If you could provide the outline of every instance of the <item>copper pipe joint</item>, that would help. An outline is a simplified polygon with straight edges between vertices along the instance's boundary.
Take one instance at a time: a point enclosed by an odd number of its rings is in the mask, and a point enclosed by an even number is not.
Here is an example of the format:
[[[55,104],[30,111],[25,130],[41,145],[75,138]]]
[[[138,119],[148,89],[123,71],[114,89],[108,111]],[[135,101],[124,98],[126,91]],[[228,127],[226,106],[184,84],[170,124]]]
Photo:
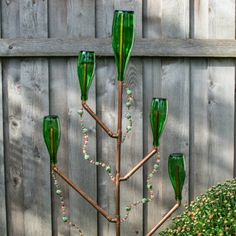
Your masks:
[[[153,147],[155,148],[145,156],[135,167],[128,172],[125,176],[120,178],[120,181],[126,181],[128,179],[141,167],[155,154],[157,153],[158,149],[157,147]]]
[[[159,223],[155,226],[154,227],[146,236],[152,236],[155,232],[156,230],[160,228],[171,215],[180,207],[181,203],[182,202],[178,201],[177,202],[169,212],[163,217]]]
[[[92,116],[101,127],[110,137],[114,138],[118,138],[118,134],[114,134],[105,124],[92,110],[88,104],[87,105],[86,101],[82,101],[82,105],[85,110]]]
[[[116,223],[117,219],[115,218],[113,218],[103,209],[95,202],[84,192],[75,185],[64,173],[59,170],[57,166],[54,165],[52,168],[54,172],[58,175],[66,182],[78,193],[91,205],[106,218],[109,222]]]

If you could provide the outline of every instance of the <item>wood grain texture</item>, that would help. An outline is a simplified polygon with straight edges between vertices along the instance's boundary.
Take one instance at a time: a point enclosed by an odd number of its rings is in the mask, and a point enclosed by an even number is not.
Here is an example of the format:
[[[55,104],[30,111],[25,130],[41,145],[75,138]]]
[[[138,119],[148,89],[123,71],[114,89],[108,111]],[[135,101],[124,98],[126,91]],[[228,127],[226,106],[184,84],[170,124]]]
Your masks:
[[[215,184],[226,179],[233,177],[234,147],[234,98],[235,76],[235,66],[233,60],[226,59],[214,60],[210,59],[208,60],[192,60],[191,63],[191,152],[191,174],[190,179],[191,183],[190,196],[192,198],[206,191],[206,189]],[[197,38],[222,39],[234,39],[235,35],[235,1],[227,1],[225,5],[219,2],[213,1],[209,1],[204,4],[199,1],[195,1],[192,11],[194,15],[191,22],[193,30],[192,37]],[[222,128],[226,122],[228,128]],[[226,6],[231,10],[226,10]],[[223,115],[227,113],[226,117]]]
[[[125,83],[134,91],[133,93],[135,98],[134,101],[134,107],[131,113],[134,121],[132,130],[130,134],[123,145],[122,149],[121,168],[121,172],[123,175],[129,171],[133,167],[141,160],[143,159],[143,112],[143,84],[142,80],[143,68],[143,62],[141,58],[131,58],[129,65],[127,69]],[[142,168],[132,176],[130,178],[127,182],[121,184],[121,214],[125,215],[125,206],[142,199],[143,197],[143,172]],[[121,235],[143,235],[143,208],[142,204],[135,208],[134,208],[130,214],[128,221],[122,225]],[[142,27],[138,27],[142,25],[142,0],[135,1],[123,0],[115,1],[115,9],[126,9],[135,11],[136,21],[136,38],[142,37]],[[123,113],[125,118],[126,111],[124,99],[124,106]],[[125,127],[126,122],[123,122],[123,132],[125,131]]]
[[[21,141],[22,137],[21,120],[21,102],[22,100],[20,86],[20,64],[18,60],[14,59],[10,60],[5,60],[3,64],[3,89],[5,101],[4,102],[4,139],[4,147],[6,175],[6,195],[7,223],[8,235],[15,235],[24,236],[24,218],[23,185],[23,174],[22,151],[22,145]],[[2,37],[15,38],[19,36],[19,2],[13,2],[9,4],[2,0],[1,12],[2,14]]]
[[[161,58],[144,58],[143,77],[143,94],[144,92],[143,101],[143,127],[144,153],[148,153],[152,146],[152,133],[150,125],[150,121],[149,116],[152,98],[155,97],[161,97]],[[162,7],[162,0],[147,0],[144,5],[144,20],[143,33],[145,38],[150,39],[161,39],[161,29]],[[162,187],[158,184],[162,175],[162,170],[159,170],[157,174],[154,175],[153,180],[153,190],[156,198],[144,208],[144,232],[146,233],[159,222],[162,216],[159,211],[161,207],[161,203],[160,198],[162,195]],[[147,165],[144,169],[144,185],[146,185],[146,181],[148,174],[152,171],[153,165],[155,162],[155,155]],[[144,193],[147,194],[147,190],[145,186]]]
[[[71,178],[83,189],[96,201],[97,197],[97,176],[96,167],[84,160],[82,152],[82,133],[80,130],[79,117],[77,111],[81,108],[79,83],[77,75],[77,58],[72,58],[68,60],[67,69],[68,112],[68,120],[69,118],[68,129],[69,167]],[[85,37],[95,37],[95,1],[77,0],[68,0],[67,11],[68,37],[72,38],[75,37],[79,38],[83,35]],[[70,191],[70,204],[72,216],[81,226],[85,235],[97,235],[97,211],[89,205],[73,191]],[[89,140],[88,151],[91,158],[97,160],[96,151],[96,123],[87,113],[85,117],[85,126],[88,127],[89,133]],[[95,90],[96,86],[96,80],[94,80],[90,88],[88,102],[95,112],[96,110],[96,94]],[[78,235],[78,232],[74,231],[70,235]],[[75,22],[80,22],[80,24],[76,24]],[[75,209],[79,209],[76,212]]]
[[[42,139],[41,132],[41,123],[43,115],[48,111],[47,94],[48,96],[47,71],[47,65],[45,65],[45,59],[32,60],[8,60],[4,62],[4,71],[3,69],[4,83],[5,110],[4,118],[6,122],[5,131],[6,162],[7,184],[7,189],[8,235],[30,235],[34,234],[41,235],[51,235],[50,189],[48,160]],[[42,11],[46,13],[45,9],[47,2],[36,3],[34,7],[30,1],[12,2],[6,2],[2,1],[3,29],[3,37],[40,37],[47,36],[47,32],[43,31],[47,26],[47,15],[43,14],[36,14]],[[32,15],[36,15],[32,21]]]
[[[31,39],[0,39],[0,57],[66,57],[77,56],[79,51],[83,50],[94,51],[99,56],[113,56],[110,38],[103,38],[83,37],[78,39],[76,38],[62,38],[58,36],[57,38],[41,39],[43,38]],[[172,38],[159,39],[147,38],[143,39],[138,36],[133,51],[132,56],[145,57],[210,57],[229,58],[227,57],[236,58],[236,41],[231,39],[182,39]]]
[[[79,83],[77,77],[77,58],[72,58],[64,59],[51,59],[50,64],[50,79],[51,97],[50,102],[51,112],[59,115],[61,119],[63,136],[59,156],[60,156],[59,165],[69,177],[91,196],[96,202],[96,168],[83,159],[82,150],[82,134],[80,128],[78,111],[81,107],[80,100],[80,92]],[[94,21],[95,14],[94,9],[94,3],[87,1],[51,1],[49,6],[50,8],[50,37],[77,38],[82,35],[86,37],[94,37],[95,28]],[[97,211],[90,206],[76,193],[67,186],[63,184],[64,186],[63,190],[66,197],[66,205],[68,206],[70,218],[74,223],[78,223],[85,235],[97,235]],[[85,115],[85,124],[89,130],[89,145],[88,147],[91,158],[96,159],[96,126],[94,121],[89,116]],[[54,217],[57,218],[55,225],[55,234],[62,235],[78,235],[78,231],[63,224],[61,218],[58,207],[59,201],[56,207]],[[95,82],[94,80],[90,90],[89,103],[95,111]],[[87,27],[80,27],[85,24]],[[76,56],[79,54],[77,50]],[[79,21],[79,24],[74,23]]]
[[[142,141],[142,81],[141,77],[142,73],[142,63],[140,59],[132,59],[127,70],[125,82],[133,89],[136,97],[135,104],[136,109],[132,112],[136,120],[134,126],[139,128],[135,130],[131,136],[127,139],[122,150],[122,154],[121,167],[123,175],[141,159],[143,154],[142,150],[142,146],[139,145]],[[116,129],[117,115],[117,83],[115,63],[113,59],[106,58],[99,61],[97,72],[97,110],[100,117],[114,130]],[[99,41],[103,37],[107,37],[111,36],[112,27],[113,11],[116,9],[124,9],[126,8],[135,10],[137,25],[142,25],[141,1],[134,2],[122,1],[104,1],[104,6],[99,3],[96,6],[97,16],[96,20],[97,36]],[[142,198],[142,170],[133,176],[127,183],[121,183],[121,195],[122,197],[121,210],[123,216],[125,213],[125,205]],[[101,171],[98,176],[99,190],[99,201],[104,208],[108,209],[109,212],[114,213],[114,205],[115,201],[114,196],[114,187],[107,175]],[[110,139],[104,132],[99,129],[98,132],[98,148],[99,158],[111,163],[113,171],[114,169],[114,149],[116,148],[115,141]],[[142,235],[142,209],[140,206],[138,209],[133,211],[127,223],[122,224],[122,231],[121,235]],[[99,222],[99,235],[114,235],[115,233],[114,228],[115,227],[100,217]],[[140,36],[142,32],[141,28],[137,27],[137,36]],[[123,122],[123,132],[125,129],[125,122]],[[125,104],[125,94],[123,100]],[[124,116],[126,110],[124,107]],[[130,149],[131,145],[133,150]]]
[[[67,97],[68,93],[67,86],[68,81],[67,76],[67,59],[63,58],[51,58],[49,62],[49,72],[50,82],[49,86],[50,90],[50,114],[54,114],[58,115],[60,119],[62,135],[58,155],[58,163],[60,167],[66,175],[69,175],[68,150],[68,104]],[[67,37],[67,0],[49,0],[49,33],[49,38],[54,37]],[[61,218],[60,206],[60,202],[55,192],[54,186],[52,186],[52,198],[53,212],[52,216],[53,222],[53,235],[57,236],[66,236],[70,235],[70,229],[67,224],[63,224]],[[65,204],[69,209],[69,187],[62,181],[60,181],[61,188],[62,188]]]
[[[6,236],[7,234],[7,229],[6,203],[5,181],[5,164],[4,147],[4,143],[3,118],[3,89],[2,66],[2,60],[0,60],[0,200],[1,198],[0,205],[0,231],[3,236]],[[0,37],[1,39],[2,24],[1,15],[2,17],[1,10],[0,13]],[[1,9],[2,4],[0,1],[0,7]]]
[[[48,102],[49,95],[48,92],[48,63],[46,58],[39,58],[37,59],[22,59],[20,63],[20,71],[19,75],[20,79],[21,103],[21,119],[22,137],[21,141],[22,149],[23,180],[24,218],[24,235],[51,235],[51,213],[50,174],[49,159],[42,136],[42,124],[43,118],[48,112],[49,107]],[[22,0],[19,5],[19,19],[20,37],[25,38],[35,38],[42,37],[46,38],[48,33],[47,28],[47,1],[40,1]]]
[[[161,151],[161,177],[159,180],[160,194],[159,199],[161,206],[158,210],[162,217],[174,204],[175,202],[173,189],[170,182],[168,174],[168,158],[169,154],[179,152],[184,154],[186,159],[186,180],[183,191],[183,204],[188,203],[188,187],[189,139],[189,59],[180,59],[176,60],[172,59],[162,59],[161,80],[161,96],[167,98],[169,102],[169,112],[165,131],[162,138]],[[185,0],[181,0],[179,1],[162,1],[162,16],[161,21],[162,33],[162,37],[175,38],[188,38],[189,32],[189,1]]]
[[[104,57],[106,58],[99,58],[97,65],[96,76],[97,110],[98,116],[115,132],[117,128],[117,81],[115,64],[114,59]],[[103,37],[109,37],[112,33],[112,23],[114,7],[114,1],[107,0],[100,4],[97,0],[96,5],[96,36],[98,40]],[[98,200],[99,204],[111,214],[115,214],[115,188],[108,175],[101,169],[99,169],[97,178],[98,188]],[[115,175],[115,160],[114,151],[116,148],[116,140],[111,138],[102,130],[98,126],[97,131],[97,146],[98,160],[107,163],[111,165],[113,175]],[[108,236],[111,235],[115,235],[115,225],[107,222],[103,217],[99,216],[98,221],[98,235]]]

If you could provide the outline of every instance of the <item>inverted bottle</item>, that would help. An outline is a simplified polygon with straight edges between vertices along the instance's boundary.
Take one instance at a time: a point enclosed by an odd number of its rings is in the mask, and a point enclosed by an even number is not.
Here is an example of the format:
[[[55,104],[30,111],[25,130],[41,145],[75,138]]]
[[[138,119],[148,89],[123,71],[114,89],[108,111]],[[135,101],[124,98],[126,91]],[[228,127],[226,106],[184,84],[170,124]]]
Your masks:
[[[81,100],[84,101],[88,100],[88,95],[90,87],[94,77],[95,67],[95,54],[94,52],[86,51],[81,51],[79,55],[77,69],[80,86],[81,92]]]
[[[174,189],[175,194],[175,198],[177,201],[181,201],[182,199],[182,191],[186,175],[185,164],[185,159],[183,154],[181,153],[174,153],[170,155],[168,161],[168,171],[171,182]]]
[[[155,147],[159,147],[160,143],[160,139],[166,124],[168,112],[168,100],[164,98],[153,98],[152,100],[150,114],[150,120],[153,137],[153,146]]]
[[[60,121],[58,116],[54,115],[47,115],[49,116],[45,116],[43,122],[43,132],[44,140],[48,150],[50,158],[51,164],[55,165],[56,163],[57,165],[57,152],[59,147],[60,141],[61,132],[60,125]]]
[[[134,44],[135,30],[135,15],[133,11],[126,11],[116,10],[114,13],[112,32],[112,45],[115,56],[115,58],[118,74],[118,79],[119,81],[123,81],[127,65],[129,61],[132,49]]]

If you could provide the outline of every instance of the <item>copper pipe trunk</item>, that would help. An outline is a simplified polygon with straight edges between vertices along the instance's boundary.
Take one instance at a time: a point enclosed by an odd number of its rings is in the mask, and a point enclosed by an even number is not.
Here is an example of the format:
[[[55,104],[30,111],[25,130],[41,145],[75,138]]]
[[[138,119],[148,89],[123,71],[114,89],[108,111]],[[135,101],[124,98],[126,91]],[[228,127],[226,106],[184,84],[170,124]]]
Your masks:
[[[123,86],[123,81],[118,81],[118,120],[117,131],[118,137],[117,142],[117,146],[116,165],[116,180],[115,184],[116,184],[115,188],[116,200],[116,220],[117,218],[116,225],[116,236],[120,236],[120,227],[121,223],[120,218],[120,172],[121,156],[121,152],[122,134],[122,104]]]

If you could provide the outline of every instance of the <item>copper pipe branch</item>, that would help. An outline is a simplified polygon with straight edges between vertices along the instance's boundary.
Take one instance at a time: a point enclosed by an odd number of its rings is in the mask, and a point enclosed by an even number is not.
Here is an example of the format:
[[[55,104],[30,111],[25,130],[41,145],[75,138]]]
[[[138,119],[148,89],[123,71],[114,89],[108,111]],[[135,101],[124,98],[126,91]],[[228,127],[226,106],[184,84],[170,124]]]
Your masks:
[[[99,206],[98,206],[96,202],[95,202],[84,192],[75,185],[63,172],[59,170],[57,166],[53,166],[52,168],[54,172],[58,175],[66,182],[77,192],[91,205],[106,218],[109,222],[116,223],[117,219],[110,216],[109,215],[106,211]]]
[[[82,105],[85,110],[92,116],[101,127],[110,137],[114,138],[118,138],[118,134],[114,134],[105,124],[93,111],[90,107],[86,102],[87,101],[82,101]]]
[[[126,181],[128,179],[141,167],[155,154],[158,152],[158,148],[157,147],[153,147],[155,148],[145,156],[135,167],[128,172],[125,176],[120,178],[120,181]]]
[[[155,232],[156,230],[160,228],[171,215],[180,207],[181,203],[182,202],[178,201],[177,202],[173,207],[162,219],[156,226],[152,229],[151,230],[146,236],[152,236]]]

